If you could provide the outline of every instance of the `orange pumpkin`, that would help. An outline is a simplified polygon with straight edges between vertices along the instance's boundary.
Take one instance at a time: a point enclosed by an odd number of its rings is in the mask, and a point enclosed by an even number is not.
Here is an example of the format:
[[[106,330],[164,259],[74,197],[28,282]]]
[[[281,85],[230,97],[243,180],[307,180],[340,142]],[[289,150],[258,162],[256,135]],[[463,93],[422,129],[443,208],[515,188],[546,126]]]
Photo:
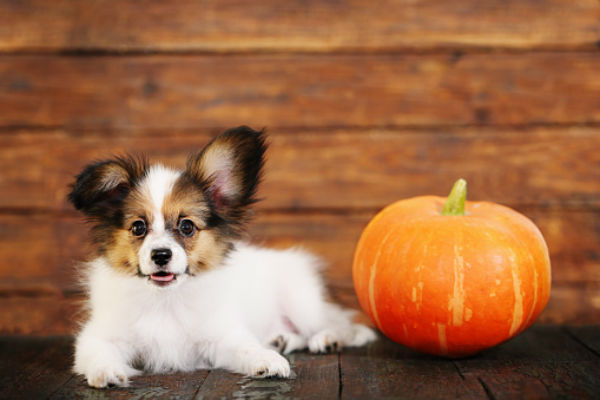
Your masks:
[[[353,266],[353,276],[356,293],[362,307],[379,329],[390,339],[422,352],[451,357],[466,356],[500,343],[520,333],[532,324],[547,304],[551,283],[551,270],[547,246],[539,230],[528,218],[507,207],[487,202],[466,202],[466,182],[460,179],[455,185],[448,199],[434,196],[425,196],[399,201],[387,207],[374,217],[363,232],[356,249]]]

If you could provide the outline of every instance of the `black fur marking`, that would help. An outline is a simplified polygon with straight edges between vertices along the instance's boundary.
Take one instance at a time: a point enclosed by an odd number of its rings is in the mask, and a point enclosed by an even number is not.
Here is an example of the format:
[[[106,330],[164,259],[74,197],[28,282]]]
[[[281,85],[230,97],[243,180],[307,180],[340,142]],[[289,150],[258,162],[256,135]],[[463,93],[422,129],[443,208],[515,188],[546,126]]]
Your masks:
[[[226,221],[213,210],[211,210],[211,213],[208,219],[206,220],[207,228],[216,228],[226,224]]]
[[[228,130],[214,139],[199,153],[190,156],[184,176],[194,182],[201,187],[207,198],[211,211],[211,215],[207,223],[209,227],[217,227],[232,235],[237,235],[243,225],[249,218],[249,206],[258,201],[255,197],[256,191],[262,177],[262,171],[264,164],[264,155],[267,147],[265,140],[264,131],[256,131],[246,126],[242,126]],[[213,176],[207,176],[206,171],[202,170],[202,162],[207,152],[212,150],[212,146],[217,146],[232,155],[234,164],[232,174],[239,184],[237,195],[226,197]]]
[[[123,216],[120,207],[132,188],[143,176],[147,168],[147,161],[143,158],[134,158],[130,156],[118,157],[112,160],[97,162],[86,167],[77,177],[68,198],[74,207],[93,219],[101,219],[103,223],[108,223],[112,225],[120,225]]]

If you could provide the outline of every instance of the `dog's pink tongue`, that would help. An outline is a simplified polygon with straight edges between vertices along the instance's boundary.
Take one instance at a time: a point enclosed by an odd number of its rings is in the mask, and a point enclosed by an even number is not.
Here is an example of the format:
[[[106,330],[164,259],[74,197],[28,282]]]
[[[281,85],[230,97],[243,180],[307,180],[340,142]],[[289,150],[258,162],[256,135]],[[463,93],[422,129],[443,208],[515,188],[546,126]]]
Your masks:
[[[151,279],[155,281],[166,282],[172,281],[174,279],[174,275],[173,273],[169,273],[165,275],[151,274]]]

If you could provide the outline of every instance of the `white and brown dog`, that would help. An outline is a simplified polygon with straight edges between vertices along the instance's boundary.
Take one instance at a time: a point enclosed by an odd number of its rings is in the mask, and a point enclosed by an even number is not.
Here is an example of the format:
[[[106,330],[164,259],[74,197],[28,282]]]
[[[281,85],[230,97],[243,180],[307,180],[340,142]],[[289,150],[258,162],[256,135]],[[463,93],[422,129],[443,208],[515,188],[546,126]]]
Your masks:
[[[246,221],[261,174],[265,149],[264,135],[247,127],[239,127],[226,132],[216,138],[199,153],[191,156],[184,170],[175,170],[159,165],[148,166],[144,159],[118,158],[89,165],[78,175],[69,198],[75,207],[90,218],[98,248],[98,257],[86,265],[84,282],[89,295],[89,317],[77,336],[74,370],[85,376],[92,387],[127,386],[129,377],[139,374],[141,369],[155,373],[212,368],[221,368],[255,377],[290,377],[290,365],[283,355],[306,347],[312,352],[332,351],[345,346],[360,346],[374,339],[376,335],[368,327],[352,323],[351,312],[327,301],[324,286],[319,276],[319,260],[301,250],[271,250],[257,247],[238,241],[241,229]]]

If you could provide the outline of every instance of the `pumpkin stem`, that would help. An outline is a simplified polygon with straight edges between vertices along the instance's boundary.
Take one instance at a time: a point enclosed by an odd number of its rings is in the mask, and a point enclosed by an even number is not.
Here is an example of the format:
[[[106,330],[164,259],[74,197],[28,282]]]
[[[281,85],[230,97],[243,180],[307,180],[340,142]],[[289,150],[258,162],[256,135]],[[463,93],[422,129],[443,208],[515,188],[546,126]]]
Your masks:
[[[446,201],[443,206],[441,214],[447,216],[460,216],[465,215],[465,205],[467,188],[467,182],[462,178],[456,181]]]

